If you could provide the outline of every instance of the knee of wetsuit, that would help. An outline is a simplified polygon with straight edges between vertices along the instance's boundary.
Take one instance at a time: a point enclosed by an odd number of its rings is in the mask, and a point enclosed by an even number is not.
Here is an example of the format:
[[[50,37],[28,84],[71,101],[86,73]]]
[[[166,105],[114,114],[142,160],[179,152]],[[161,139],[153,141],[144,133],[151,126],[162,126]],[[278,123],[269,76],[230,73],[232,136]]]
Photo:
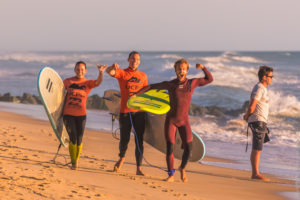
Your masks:
[[[173,154],[174,144],[172,144],[172,143],[168,141],[167,144],[167,155],[169,155]]]

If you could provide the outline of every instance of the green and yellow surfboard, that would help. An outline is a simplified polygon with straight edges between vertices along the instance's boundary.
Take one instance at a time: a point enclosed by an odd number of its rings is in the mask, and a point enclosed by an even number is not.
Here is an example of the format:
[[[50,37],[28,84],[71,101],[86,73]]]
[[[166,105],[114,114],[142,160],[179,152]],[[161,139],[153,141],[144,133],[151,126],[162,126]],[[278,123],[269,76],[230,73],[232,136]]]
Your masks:
[[[159,90],[153,89],[146,92],[131,98],[127,101],[127,105],[129,108],[141,110],[155,114],[163,114],[167,113],[170,109],[169,95],[168,94],[166,90]]]

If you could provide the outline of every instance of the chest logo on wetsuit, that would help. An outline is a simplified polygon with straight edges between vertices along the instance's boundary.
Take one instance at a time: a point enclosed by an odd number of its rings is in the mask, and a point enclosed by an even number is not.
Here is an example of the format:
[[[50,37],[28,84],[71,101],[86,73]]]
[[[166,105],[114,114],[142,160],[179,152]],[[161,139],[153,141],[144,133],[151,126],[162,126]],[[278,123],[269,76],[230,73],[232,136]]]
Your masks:
[[[85,91],[86,87],[87,86],[83,85],[82,86],[75,83],[73,83],[73,84],[69,86],[68,94],[69,96],[67,105],[76,109],[81,109],[82,107],[82,100],[85,96],[84,93],[84,89]]]
[[[70,88],[82,90],[85,90],[86,88],[86,86],[82,85],[84,86],[81,86],[77,84],[74,83],[68,87]]]
[[[141,79],[140,79],[136,77],[131,77],[127,82],[126,87],[129,91],[129,93],[130,95],[142,88],[142,83]]]
[[[141,80],[135,77],[131,77],[128,81],[129,82],[140,83],[141,81]]]

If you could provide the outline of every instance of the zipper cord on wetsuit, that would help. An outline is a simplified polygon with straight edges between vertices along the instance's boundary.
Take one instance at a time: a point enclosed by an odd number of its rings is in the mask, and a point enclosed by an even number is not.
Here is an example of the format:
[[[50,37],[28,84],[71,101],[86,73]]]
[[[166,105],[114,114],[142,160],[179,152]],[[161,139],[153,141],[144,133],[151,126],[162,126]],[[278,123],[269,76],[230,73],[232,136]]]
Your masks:
[[[131,114],[130,109],[129,110],[129,116],[130,120],[134,135],[135,135],[135,138],[138,150],[140,154],[147,164],[152,167],[160,169],[166,172],[167,170],[164,169],[158,166],[154,165],[153,165],[147,161],[147,160],[141,151],[141,148],[140,150],[138,139],[137,134],[134,128]]]

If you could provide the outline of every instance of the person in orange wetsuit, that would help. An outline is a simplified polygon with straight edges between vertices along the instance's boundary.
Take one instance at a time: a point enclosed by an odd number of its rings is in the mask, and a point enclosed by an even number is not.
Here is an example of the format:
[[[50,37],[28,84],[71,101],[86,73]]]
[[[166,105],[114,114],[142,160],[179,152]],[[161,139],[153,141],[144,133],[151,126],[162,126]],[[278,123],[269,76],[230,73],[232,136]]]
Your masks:
[[[78,61],[75,66],[74,71],[76,75],[74,77],[68,78],[64,80],[64,85],[67,92],[63,113],[63,120],[70,139],[69,146],[69,151],[72,165],[70,169],[76,169],[78,166],[78,160],[80,156],[82,149],[82,140],[84,132],[86,121],[86,103],[88,95],[92,89],[100,85],[103,79],[103,73],[106,67],[105,65],[97,66],[99,71],[98,76],[96,80],[88,80],[84,77],[87,72],[86,63],[82,61]]]
[[[140,63],[140,55],[137,51],[132,51],[129,55],[128,59],[129,65],[126,69],[120,69],[118,64],[115,63],[106,69],[107,73],[118,80],[121,94],[121,103],[119,120],[120,130],[119,156],[119,159],[116,163],[114,167],[114,171],[118,172],[123,164],[125,160],[125,155],[128,145],[130,138],[130,133],[133,125],[137,138],[135,151],[136,163],[137,168],[136,173],[138,175],[145,176],[141,169],[143,154],[143,137],[145,129],[145,112],[133,109],[129,109],[127,106],[127,101],[131,95],[139,90],[148,84],[147,75],[144,73],[138,70]],[[131,121],[130,116],[132,119],[132,125]]]

